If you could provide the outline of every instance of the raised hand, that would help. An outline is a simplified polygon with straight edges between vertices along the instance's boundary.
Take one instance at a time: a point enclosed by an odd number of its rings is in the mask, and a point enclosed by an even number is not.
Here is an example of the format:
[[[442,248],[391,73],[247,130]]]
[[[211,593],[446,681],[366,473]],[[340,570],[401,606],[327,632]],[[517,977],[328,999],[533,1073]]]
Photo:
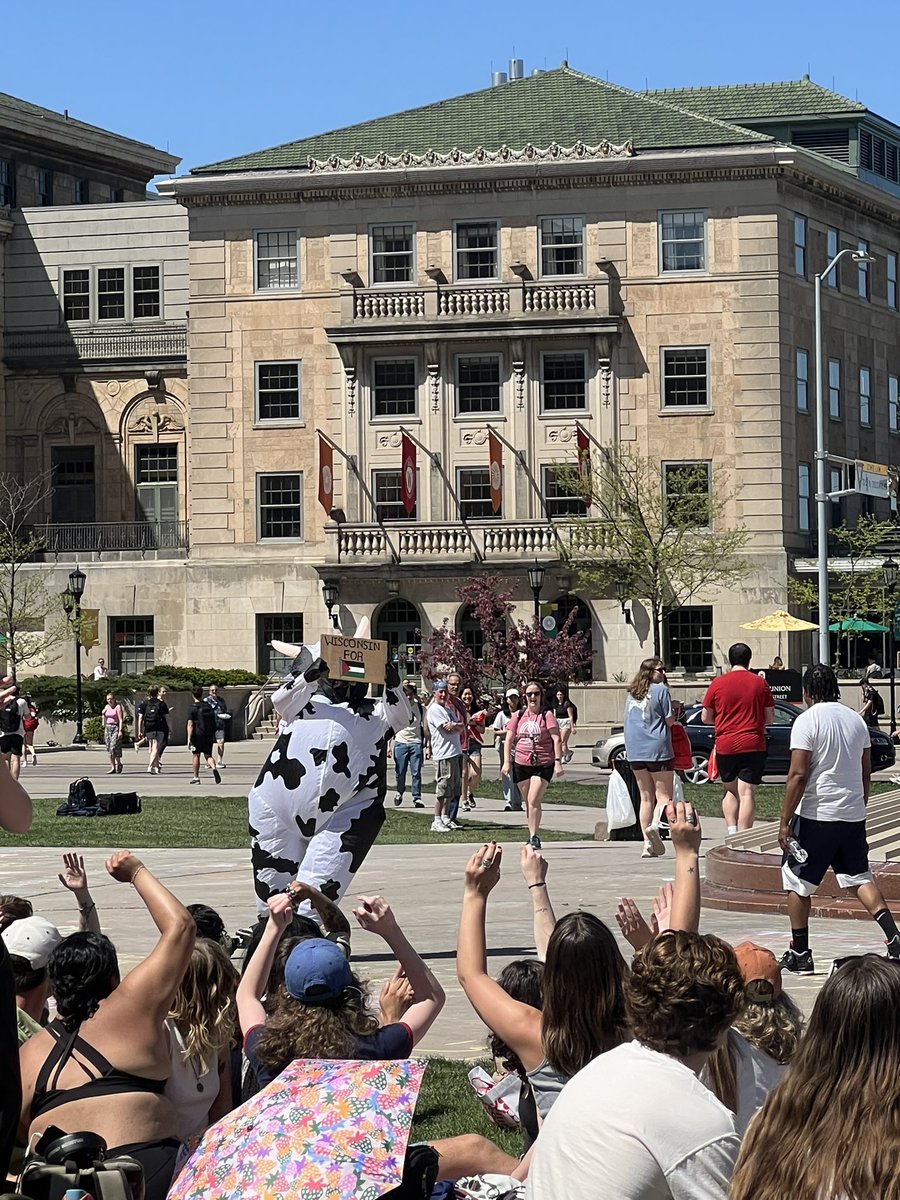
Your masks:
[[[270,897],[267,903],[271,921],[276,929],[280,931],[288,927],[293,919],[293,899],[288,893],[281,893]]]
[[[495,841],[483,845],[481,850],[472,855],[465,868],[465,887],[467,891],[475,892],[486,897],[499,881],[502,856],[502,847]]]
[[[548,868],[548,863],[541,853],[532,849],[530,845],[526,843],[521,847],[520,860],[522,873],[527,885],[531,886],[544,883],[546,879]]]
[[[63,886],[74,893],[82,893],[88,890],[87,876],[83,857],[71,852],[63,854],[63,861],[64,867],[63,872],[58,875],[58,879]]]
[[[655,931],[661,933],[667,931],[671,924],[670,918],[675,886],[672,882],[667,882],[660,887],[657,894],[652,903],[653,914],[652,922],[655,926]]]
[[[117,882],[131,883],[138,872],[144,865],[131,851],[120,851],[115,853],[106,860],[106,870]]]
[[[380,896],[357,896],[361,904],[352,911],[361,928],[385,937],[389,936],[397,927],[397,922],[392,910],[386,900]]]
[[[699,817],[689,802],[680,803],[669,802],[666,807],[666,814],[669,825],[670,837],[676,854],[680,851],[699,852],[702,836]]]
[[[651,940],[656,932],[646,921],[633,899],[623,896],[618,903],[615,915],[617,923],[623,936],[635,950],[639,950]]]
[[[403,1015],[414,1001],[414,991],[403,969],[399,965],[393,976],[383,985],[380,995],[380,1006],[383,1025],[392,1024],[400,1021]]]

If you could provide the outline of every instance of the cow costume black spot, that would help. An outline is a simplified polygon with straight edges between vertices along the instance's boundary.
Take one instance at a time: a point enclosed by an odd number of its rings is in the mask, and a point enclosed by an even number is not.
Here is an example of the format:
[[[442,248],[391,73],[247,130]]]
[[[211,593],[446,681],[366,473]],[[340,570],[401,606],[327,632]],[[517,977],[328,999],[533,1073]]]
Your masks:
[[[248,797],[254,879],[259,910],[265,912],[265,901],[295,879],[312,884],[336,901],[346,890],[374,842],[385,819],[384,802],[387,786],[386,748],[392,734],[410,722],[411,712],[395,669],[389,664],[384,695],[376,701],[364,700],[365,686],[351,685],[349,691],[324,679],[325,665],[304,647],[295,660],[293,671],[272,699],[282,721],[279,736]]]

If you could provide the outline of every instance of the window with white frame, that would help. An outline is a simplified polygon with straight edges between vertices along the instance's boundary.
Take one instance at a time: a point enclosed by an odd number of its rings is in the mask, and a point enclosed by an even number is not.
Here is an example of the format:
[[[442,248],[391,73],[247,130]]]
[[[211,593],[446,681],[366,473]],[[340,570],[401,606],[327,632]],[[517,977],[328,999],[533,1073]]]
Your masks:
[[[550,518],[559,518],[573,516],[586,518],[588,512],[583,495],[571,488],[565,481],[572,476],[572,468],[553,464],[541,466],[542,494],[547,513]]]
[[[670,670],[680,670],[688,674],[704,673],[713,669],[713,611],[711,606],[685,606],[667,614],[664,625],[665,660]]]
[[[707,215],[704,210],[674,210],[659,213],[659,259],[661,273],[706,270],[706,223]]]
[[[586,356],[584,352],[547,352],[541,354],[541,408],[542,412],[583,411],[588,407],[587,398]]]
[[[539,223],[540,239],[539,253],[541,277],[583,275],[585,258],[585,218],[578,216],[553,216],[541,218]]]
[[[841,378],[841,364],[839,359],[828,359],[829,406],[829,414],[832,419],[840,420],[842,413]]]
[[[111,320],[124,320],[126,316],[126,291],[125,280],[126,272],[124,267],[97,268],[97,317],[98,321]]]
[[[886,256],[886,302],[889,307],[896,310],[898,307],[898,255],[894,252],[888,252]]]
[[[91,273],[89,269],[63,271],[62,289],[63,315],[65,321],[91,321]]]
[[[807,273],[807,220],[804,216],[794,215],[794,264],[795,274],[805,278]]]
[[[711,483],[711,463],[702,461],[662,463],[662,480],[666,522],[678,528],[695,527],[699,528],[708,527],[710,523]]]
[[[870,263],[866,261],[857,261],[858,279],[857,283],[859,297],[865,300],[869,300],[870,296],[870,280],[869,271]],[[869,243],[865,240],[858,240],[858,249],[859,253],[869,254]]]
[[[889,422],[889,429],[893,432],[900,432],[900,377],[891,374],[888,378]]]
[[[257,423],[274,422],[294,422],[302,420],[302,405],[301,388],[302,366],[299,361],[261,362],[255,364],[256,410]]]
[[[661,350],[662,396],[662,409],[708,408],[710,401],[709,374],[709,352],[707,347],[668,347]]]
[[[258,540],[303,540],[303,472],[257,474]]]
[[[260,291],[296,289],[299,285],[299,248],[297,230],[259,231],[255,236],[255,267],[256,289]]]
[[[375,470],[372,474],[372,489],[375,505],[375,519],[384,522],[416,520],[417,512],[417,504],[413,506],[412,512],[408,513],[403,503],[402,470]]]
[[[811,469],[810,464],[801,462],[798,466],[798,519],[800,532],[809,532],[811,527]]]
[[[372,392],[372,412],[374,417],[415,416],[417,411],[417,363],[415,359],[377,359],[372,362],[371,388]]]
[[[860,367],[859,372],[859,419],[861,424],[867,426],[871,424],[871,373],[869,367]]]
[[[132,311],[134,319],[160,317],[160,267],[153,265],[132,267]]]
[[[827,262],[831,262],[838,253],[840,248],[840,241],[838,229],[828,227],[826,235],[826,258]],[[840,279],[839,275],[840,267],[836,266],[825,276],[825,282],[828,287],[840,290]]]
[[[125,322],[159,318],[162,310],[162,271],[158,264],[114,267],[62,269],[60,289],[63,320],[75,322]]]
[[[455,278],[460,281],[499,278],[499,222],[493,220],[457,222],[454,229],[455,247]]]
[[[155,661],[154,636],[154,618],[149,616],[109,618],[110,665],[118,675],[133,675],[140,674],[154,665]]]
[[[502,511],[494,513],[492,505],[489,470],[486,466],[475,468],[458,468],[456,473],[457,493],[463,517],[467,520],[502,518]]]
[[[496,414],[502,410],[501,360],[499,355],[461,355],[456,357],[456,395],[457,411],[458,415],[483,414]]]
[[[371,278],[373,284],[381,284],[410,283],[415,281],[415,228],[412,223],[373,225],[370,230]]]
[[[809,353],[804,349],[797,349],[796,354],[796,403],[798,411],[807,412],[809,408]]]

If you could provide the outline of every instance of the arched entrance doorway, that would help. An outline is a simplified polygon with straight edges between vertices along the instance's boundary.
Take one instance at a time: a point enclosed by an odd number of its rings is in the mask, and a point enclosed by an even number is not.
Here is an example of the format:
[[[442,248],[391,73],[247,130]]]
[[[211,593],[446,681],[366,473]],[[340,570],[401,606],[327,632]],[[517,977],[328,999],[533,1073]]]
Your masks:
[[[380,610],[375,621],[375,638],[387,641],[389,659],[396,663],[401,676],[412,676],[418,673],[416,657],[420,648],[419,630],[421,626],[421,617],[415,605],[405,599],[397,597],[387,601]]]

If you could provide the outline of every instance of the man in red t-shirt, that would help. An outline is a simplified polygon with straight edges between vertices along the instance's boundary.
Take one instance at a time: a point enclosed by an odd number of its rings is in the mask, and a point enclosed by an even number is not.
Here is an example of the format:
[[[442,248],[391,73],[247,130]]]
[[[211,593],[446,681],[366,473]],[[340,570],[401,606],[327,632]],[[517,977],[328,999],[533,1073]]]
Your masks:
[[[774,700],[768,685],[762,677],[749,670],[752,652],[745,643],[736,643],[729,648],[728,654],[731,671],[713,680],[703,700],[702,722],[715,725],[715,747],[719,775],[724,787],[722,806],[728,834],[752,828],[756,811],[755,799],[756,787],[761,783],[767,757],[766,726],[774,721]]]

